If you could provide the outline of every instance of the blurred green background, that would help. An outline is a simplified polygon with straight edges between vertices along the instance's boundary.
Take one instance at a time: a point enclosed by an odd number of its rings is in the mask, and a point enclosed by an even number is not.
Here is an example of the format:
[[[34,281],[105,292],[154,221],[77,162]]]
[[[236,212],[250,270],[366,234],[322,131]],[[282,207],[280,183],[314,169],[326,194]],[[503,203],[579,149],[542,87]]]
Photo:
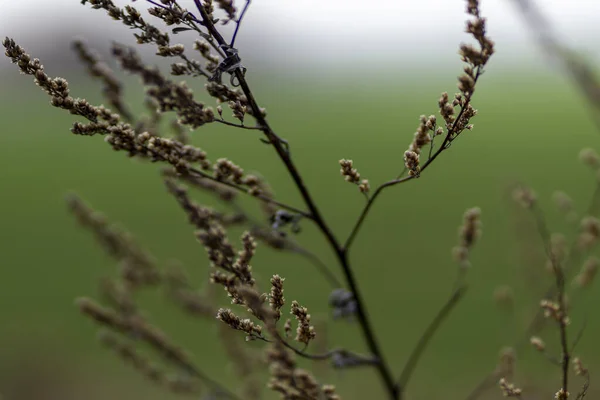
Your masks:
[[[408,399],[463,398],[496,364],[500,349],[523,338],[523,331],[539,297],[552,281],[542,262],[533,266],[523,255],[542,251],[540,239],[530,233],[528,214],[516,212],[507,190],[515,182],[527,183],[537,191],[552,230],[573,238],[577,225],[567,223],[550,200],[554,191],[563,190],[573,197],[578,213],[584,214],[596,184],[596,176],[577,160],[581,147],[599,148],[600,136],[590,122],[584,101],[561,76],[544,70],[504,68],[492,62],[478,87],[473,103],[479,111],[473,132],[467,132],[418,179],[388,190],[373,209],[351,252],[351,260],[387,358],[397,374],[426,326],[449,295],[457,268],[451,256],[464,210],[477,205],[483,212],[483,235],[472,255],[467,296],[435,336],[408,386]],[[0,179],[2,191],[0,214],[1,293],[0,364],[5,392],[21,398],[65,398],[64,386],[77,398],[169,398],[170,394],[152,386],[94,341],[96,326],[79,315],[73,301],[77,296],[96,296],[99,278],[116,274],[116,266],[65,210],[65,193],[76,192],[115,223],[128,229],[163,265],[174,259],[182,262],[200,289],[206,280],[207,260],[185,217],[163,186],[156,166],[114,153],[101,137],[76,137],[68,133],[73,117],[49,106],[47,96],[14,69],[4,71],[0,99]],[[437,113],[437,100],[442,91],[454,93],[458,62],[432,70],[380,70],[372,80],[343,75],[334,80],[305,75],[292,79],[250,71],[248,78],[277,133],[291,142],[293,158],[338,238],[345,238],[364,204],[364,198],[340,177],[338,159],[349,158],[373,187],[395,176],[402,168],[402,157],[418,124],[419,115]],[[193,143],[206,150],[211,160],[226,156],[249,171],[258,171],[269,180],[279,200],[301,206],[301,200],[272,149],[260,142],[257,133],[220,126],[206,126],[192,133]],[[232,366],[219,342],[215,323],[190,319],[156,291],[141,299],[147,316],[190,352],[207,373],[225,383],[236,384]],[[327,303],[330,289],[305,259],[260,246],[252,266],[264,289],[273,272],[286,277],[286,298],[306,305],[316,321],[330,318]],[[595,338],[600,332],[594,306],[600,298],[597,285],[584,294],[573,295],[572,336],[590,315],[583,339],[576,351],[592,369],[600,365],[600,353]],[[337,371],[319,369],[319,378],[337,385],[344,399],[382,398],[375,375],[367,369]],[[529,348],[519,353],[517,382],[553,393],[559,386],[559,370]],[[330,345],[365,350],[356,324],[331,320],[326,327]],[[297,241],[317,254],[340,276],[338,267],[325,239],[306,221]],[[99,86],[73,67],[71,75],[63,74],[71,82],[72,94],[100,104]],[[500,309],[492,299],[495,288],[509,284],[515,292],[515,312]],[[134,108],[142,113],[140,85],[129,78],[127,96]],[[543,335],[556,355],[556,331]],[[61,75],[61,71],[46,64],[49,75]],[[214,204],[212,197],[197,195],[197,200]],[[502,397],[495,388],[486,398]],[[257,353],[262,344],[248,343]],[[202,82],[191,84],[201,94]],[[231,230],[234,242],[242,231]]]

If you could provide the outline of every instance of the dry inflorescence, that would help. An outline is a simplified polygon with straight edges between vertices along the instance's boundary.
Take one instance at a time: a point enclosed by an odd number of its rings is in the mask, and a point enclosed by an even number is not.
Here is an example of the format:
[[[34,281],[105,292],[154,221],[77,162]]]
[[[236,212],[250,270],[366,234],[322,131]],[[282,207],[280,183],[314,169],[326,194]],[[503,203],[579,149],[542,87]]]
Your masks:
[[[258,360],[238,339],[241,331],[246,340],[263,343],[270,376],[267,387],[285,399],[341,400],[334,385],[320,383],[312,373],[298,366],[297,357],[317,362],[329,362],[333,368],[373,368],[378,375],[388,399],[403,399],[409,381],[432,337],[466,293],[465,278],[472,251],[481,235],[481,210],[473,207],[465,212],[453,253],[459,265],[455,286],[416,344],[397,378],[388,364],[371,321],[362,290],[350,264],[349,251],[375,201],[385,189],[424,176],[424,172],[465,131],[473,130],[472,118],[478,113],[471,103],[479,81],[494,50],[478,0],[468,0],[466,31],[476,44],[460,44],[459,55],[465,64],[454,95],[443,92],[437,101],[437,115],[421,116],[410,145],[397,162],[404,171],[372,189],[370,181],[361,177],[352,160],[340,159],[340,172],[346,181],[355,185],[367,200],[345,242],[338,240],[320,210],[291,157],[290,143],[276,134],[251,89],[235,41],[250,0],[240,10],[232,0],[194,0],[190,11],[178,0],[148,0],[150,15],[162,21],[175,34],[196,34],[193,50],[203,61],[195,60],[182,44],[172,44],[170,34],[147,22],[134,6],[118,7],[110,0],[83,0],[81,4],[88,4],[134,30],[137,43],[156,45],[156,55],[173,60],[169,75],[206,79],[205,90],[215,101],[214,107],[201,102],[186,83],[169,78],[157,67],[148,65],[133,48],[114,43],[111,54],[125,71],[138,77],[144,86],[149,117],[135,115],[123,99],[123,85],[101,58],[80,39],[74,43],[75,51],[91,75],[102,82],[104,94],[112,109],[71,96],[66,79],[49,76],[40,62],[9,38],[4,39],[5,54],[49,96],[53,106],[84,118],[88,122],[74,122],[71,133],[84,136],[102,135],[112,149],[143,160],[161,163],[165,187],[184,212],[206,254],[211,287],[222,287],[231,303],[229,308],[218,306],[214,293],[201,293],[180,268],[162,269],[151,255],[140,249],[130,234],[114,226],[75,195],[68,196],[68,206],[82,226],[94,233],[97,240],[119,265],[119,277],[101,281],[101,293],[108,306],[84,297],[76,301],[82,313],[104,328],[99,340],[149,380],[177,393],[233,399],[260,399],[263,393],[254,373]],[[308,309],[295,299],[288,303],[284,294],[284,277],[272,274],[269,290],[262,292],[260,279],[254,276],[257,242],[278,250],[302,255],[315,265],[332,287],[330,302],[333,315],[355,323],[366,343],[367,355],[341,348],[329,349],[324,332],[313,321]],[[149,322],[136,303],[136,294],[145,288],[163,286],[169,299],[193,317],[218,320],[223,344],[242,382],[233,389],[221,384],[193,362],[190,355]],[[563,236],[549,234],[535,193],[522,185],[514,197],[534,215],[547,253],[548,265],[555,279],[553,290],[540,303],[544,315],[555,322],[560,333],[562,384],[556,395],[559,400],[568,398],[568,368],[572,362],[576,374],[587,379],[578,398],[583,399],[589,385],[589,373],[579,358],[574,358],[567,337],[569,322],[565,281],[567,262],[578,252],[589,252],[600,239],[600,221],[591,215],[583,218],[578,238],[570,247]],[[224,156],[211,163],[206,152],[190,144],[192,132],[214,123],[262,135],[260,140],[274,149],[302,197],[304,209],[278,201],[268,182],[259,174],[248,174],[243,168]],[[314,223],[336,255],[341,270],[335,274],[316,255],[298,245],[289,235],[301,232],[301,223]],[[506,397],[521,397],[524,391],[510,383],[514,374],[515,349],[504,349],[492,377]],[[598,268],[598,259],[589,255],[574,280],[581,289],[589,286]],[[190,188],[210,194],[234,212],[226,213],[196,202],[188,192]],[[238,199],[244,193],[260,201],[262,218],[258,219],[245,211]],[[559,209],[571,219],[576,218],[572,200],[561,191],[554,196]],[[592,149],[581,152],[581,159],[598,174],[600,158]],[[500,287],[493,296],[501,304],[515,305],[511,288]],[[541,353],[548,353],[548,347],[539,336],[530,335],[530,344]],[[172,112],[171,136],[163,131],[161,120]],[[235,25],[231,40],[226,40],[219,25]],[[230,239],[230,226],[245,228],[239,240]],[[142,343],[152,351],[152,356],[139,351]],[[287,307],[296,324],[295,335],[292,318],[283,318]],[[224,105],[230,109],[232,121],[224,114]],[[481,393],[477,390],[469,398],[474,399]],[[229,76],[229,84],[223,82],[223,76]]]

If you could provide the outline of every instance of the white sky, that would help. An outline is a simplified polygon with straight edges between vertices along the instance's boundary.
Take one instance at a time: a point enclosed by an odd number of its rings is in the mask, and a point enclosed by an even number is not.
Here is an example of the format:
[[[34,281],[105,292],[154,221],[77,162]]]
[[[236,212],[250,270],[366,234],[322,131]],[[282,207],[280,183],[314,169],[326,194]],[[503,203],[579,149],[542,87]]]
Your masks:
[[[434,54],[441,60],[446,56],[455,56],[458,43],[467,38],[463,31],[465,17],[463,0],[253,0],[238,42],[240,48],[257,48],[264,53],[262,59],[276,60],[287,59],[334,63],[384,63],[400,59],[409,51],[417,51],[417,55]],[[65,43],[55,43],[52,36],[59,30],[74,35],[83,33],[85,37],[103,39],[107,43],[130,32],[110,21],[99,11],[90,10],[90,6],[82,6],[79,0],[0,0],[2,11],[0,15],[0,36],[12,35],[33,51],[31,43],[41,48],[51,48],[57,45],[66,47]],[[543,9],[565,41],[596,57],[600,56],[600,0],[536,0],[537,4]],[[487,17],[490,34],[497,44],[499,58],[507,62],[519,62],[519,57],[534,59],[539,56],[529,33],[526,29],[511,0],[482,0],[483,13]],[[193,0],[180,0],[180,4],[193,9]],[[131,2],[126,0],[114,0],[120,6]],[[140,0],[135,5],[142,9],[144,1]]]

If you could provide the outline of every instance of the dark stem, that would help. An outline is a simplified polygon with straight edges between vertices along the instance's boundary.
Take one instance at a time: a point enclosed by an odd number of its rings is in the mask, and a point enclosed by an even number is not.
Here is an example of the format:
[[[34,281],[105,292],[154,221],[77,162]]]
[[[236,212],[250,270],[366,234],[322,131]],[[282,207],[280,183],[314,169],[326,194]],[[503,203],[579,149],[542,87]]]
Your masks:
[[[315,361],[322,361],[329,360],[337,354],[343,354],[350,357],[354,360],[362,361],[362,365],[371,365],[376,364],[376,360],[358,354],[347,350],[337,348],[321,353],[309,353],[305,351],[309,344],[305,345],[304,349],[299,349],[291,344],[277,332],[275,339],[270,339],[261,335],[256,335],[252,336],[253,339],[262,341],[266,343],[272,343],[276,341],[280,342],[282,345],[301,357]]]
[[[380,376],[383,381],[389,396],[393,399],[402,399],[403,387],[396,385],[389,369],[383,357],[383,354],[380,349],[373,330],[368,318],[361,295],[352,270],[347,259],[347,253],[343,248],[338,248],[336,252],[340,261],[346,279],[350,290],[354,295],[357,306],[357,316],[363,332],[363,335],[372,354],[378,361],[376,365]]]
[[[237,124],[221,119],[215,119],[214,122],[220,123],[225,125],[243,129],[254,130],[261,130],[262,132],[262,128],[259,127],[247,126],[239,124]]]
[[[407,177],[393,180],[385,183],[381,185],[376,189],[374,193],[369,199],[362,211],[349,236],[344,244],[344,251],[348,252],[350,247],[359,231],[371,208],[380,194],[382,193],[385,188],[410,180],[414,178],[414,176],[409,176]]]
[[[293,162],[279,137],[275,134],[263,116],[251,90],[241,70],[237,69],[234,73],[253,113],[255,118],[287,169],[299,191],[314,221],[325,237],[335,252],[350,290],[354,295],[357,307],[357,316],[365,340],[371,353],[378,361],[375,366],[386,388],[388,395],[391,399],[399,399],[401,391],[395,384],[389,368],[385,362],[367,313],[359,288],[347,258],[347,254],[337,240],[318,209]],[[199,0],[194,1],[209,32],[220,45],[228,45],[223,37],[214,26]]]

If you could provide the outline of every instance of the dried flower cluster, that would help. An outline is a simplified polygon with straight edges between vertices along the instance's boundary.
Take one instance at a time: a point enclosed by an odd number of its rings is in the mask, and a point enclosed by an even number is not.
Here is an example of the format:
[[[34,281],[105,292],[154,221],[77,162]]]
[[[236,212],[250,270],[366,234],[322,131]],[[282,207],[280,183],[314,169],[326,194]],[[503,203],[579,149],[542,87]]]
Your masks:
[[[572,363],[577,374],[586,378],[581,390],[577,395],[576,399],[584,399],[589,386],[589,377],[579,358],[573,358],[572,353],[575,345],[581,336],[581,331],[575,340],[569,338],[571,320],[568,314],[569,304],[568,288],[566,284],[567,275],[573,263],[579,262],[580,257],[592,250],[598,241],[600,224],[594,216],[586,216],[581,219],[580,231],[570,244],[565,235],[557,233],[551,234],[548,226],[548,222],[536,197],[530,189],[520,186],[513,193],[514,199],[528,210],[531,214],[538,233],[546,251],[546,268],[553,273],[554,284],[540,301],[540,312],[536,315],[552,320],[559,333],[560,356],[556,357],[552,355],[552,351],[546,343],[537,335],[530,336],[529,342],[534,349],[541,353],[561,370],[561,385],[555,393],[555,398],[565,400],[570,397],[569,388],[573,385],[569,379],[569,367]],[[588,286],[592,281],[598,267],[598,259],[593,255],[588,255],[579,273],[575,276],[574,283],[581,288]],[[565,192],[555,192],[553,198],[559,209],[570,220],[575,220],[575,215],[571,198]],[[594,152],[587,150],[580,155],[586,164],[595,168]],[[513,388],[503,380],[500,385],[504,396],[514,396]],[[540,319],[536,317],[530,326],[528,332],[532,333],[541,328]],[[594,195],[590,209],[594,209],[598,200]],[[522,395],[520,389],[517,394]]]
[[[464,223],[459,229],[459,245],[453,248],[453,253],[455,258],[462,267],[468,267],[469,263],[468,259],[470,250],[481,235],[481,210],[478,208],[473,208],[466,211],[463,217]]]
[[[591,216],[586,216],[581,221],[581,231],[579,237],[579,246],[583,249],[589,250],[598,243],[598,241],[600,238],[600,221],[598,218]]]
[[[339,163],[341,167],[340,172],[346,181],[354,184],[358,185],[360,192],[367,194],[370,189],[370,185],[367,179],[360,180],[360,174],[357,169],[353,167],[353,160],[341,159]]]
[[[305,344],[308,344],[316,335],[313,327],[310,323],[311,317],[306,307],[300,306],[297,301],[293,301],[291,305],[291,313],[296,319],[298,323],[297,333],[295,340]]]
[[[505,397],[511,397],[520,398],[523,390],[517,387],[513,384],[508,382],[505,378],[501,378],[499,382],[500,390],[501,388],[502,392]]]
[[[573,201],[568,194],[562,191],[556,191],[553,195],[553,199],[559,210],[565,217],[568,222],[574,222],[577,218],[577,214],[574,208]]]
[[[371,320],[360,282],[355,277],[348,252],[373,205],[384,189],[421,177],[426,168],[466,130],[473,130],[472,119],[478,113],[472,104],[475,89],[494,50],[478,0],[468,0],[466,30],[476,44],[461,44],[459,54],[465,65],[458,79],[458,94],[442,93],[437,102],[438,115],[423,116],[403,157],[404,171],[371,191],[370,182],[362,177],[350,159],[339,160],[340,172],[346,181],[356,185],[367,201],[345,242],[339,241],[315,201],[292,158],[289,143],[275,133],[251,89],[240,52],[234,45],[250,1],[240,8],[233,0],[193,0],[193,10],[184,9],[178,0],[151,0],[148,13],[172,29],[169,34],[148,23],[134,6],[118,7],[110,0],[82,0],[133,30],[137,43],[153,43],[157,55],[172,60],[169,77],[158,68],[148,65],[133,48],[114,44],[111,53],[123,70],[140,78],[145,89],[147,116],[136,115],[123,99],[123,85],[98,55],[79,40],[73,46],[89,73],[100,81],[111,109],[72,97],[66,79],[49,76],[40,61],[30,56],[9,37],[3,41],[7,56],[50,97],[52,105],[88,120],[74,123],[72,133],[84,136],[102,135],[114,150],[126,152],[128,156],[162,164],[165,187],[183,211],[206,255],[210,287],[222,287],[231,301],[230,308],[218,306],[213,292],[202,293],[178,267],[164,270],[127,233],[113,226],[74,195],[68,198],[69,207],[82,226],[92,231],[102,246],[119,264],[119,278],[102,280],[100,289],[106,306],[84,297],[76,302],[82,313],[105,328],[99,340],[152,382],[179,394],[204,395],[236,400],[261,398],[261,385],[256,382],[253,371],[263,366],[237,333],[264,346],[270,377],[268,387],[284,399],[341,400],[334,386],[320,383],[311,372],[298,366],[297,357],[317,362],[328,361],[332,368],[373,368],[381,381],[388,399],[402,399],[412,374],[435,333],[466,292],[465,273],[470,254],[481,235],[481,210],[475,207],[465,212],[453,253],[460,266],[456,286],[413,348],[398,378],[388,364]],[[286,303],[283,276],[271,275],[269,288],[263,293],[256,255],[258,241],[277,250],[301,255],[310,260],[333,286],[328,300],[334,319],[339,317],[359,328],[366,344],[366,355],[342,348],[330,349],[321,329],[318,336],[309,310],[296,300]],[[192,316],[219,321],[220,336],[239,376],[243,394],[222,385],[194,364],[190,356],[149,322],[135,300],[139,289],[163,286],[169,299]],[[555,280],[555,288],[540,303],[544,315],[556,322],[560,335],[563,380],[555,398],[569,398],[566,369],[572,364],[576,374],[587,380],[579,400],[585,396],[590,374],[578,358],[572,358],[567,333],[569,318],[567,314],[566,271],[574,251],[590,251],[600,238],[600,221],[592,215],[582,219],[576,248],[568,245],[565,236],[549,234],[534,193],[523,186],[515,192],[516,199],[535,215]],[[303,209],[279,201],[262,175],[246,173],[243,168],[224,156],[211,163],[206,152],[190,144],[192,135],[210,124],[220,124],[256,135],[274,150],[300,193]],[[303,223],[314,223],[336,255],[343,281],[319,257],[298,245],[287,233],[299,234]],[[516,350],[508,347],[502,351],[492,383],[498,382],[505,397],[521,397],[523,390],[510,383],[515,372]],[[598,268],[598,259],[589,255],[575,281],[581,287],[589,286]],[[185,82],[172,77],[205,78],[204,88],[215,106],[205,105]],[[217,198],[228,211],[198,203],[187,190],[194,188]],[[560,191],[554,197],[560,211],[572,221],[575,217],[572,199]],[[261,217],[248,213],[238,198],[240,193],[250,195],[261,203]],[[191,56],[184,45],[171,42],[170,33],[196,35]],[[595,171],[600,170],[600,158],[594,151],[584,150],[580,158]],[[496,301],[514,307],[512,289],[501,287],[494,294]],[[529,333],[531,346],[547,355],[551,351],[540,337]],[[243,229],[239,240],[230,240],[232,225]],[[171,114],[171,134],[164,134],[164,117]],[[219,23],[233,25],[231,37],[219,28]],[[282,320],[287,305],[293,318]],[[152,351],[145,355],[140,344]],[[230,116],[224,115],[224,107],[229,107]]]
[[[553,319],[560,323],[560,324],[567,325],[569,324],[569,318],[566,314],[566,310],[563,309],[560,304],[552,301],[547,300],[543,300],[539,303],[544,312],[545,317]]]
[[[523,187],[519,187],[513,191],[513,197],[515,201],[516,201],[525,208],[530,209],[536,204],[537,198],[536,194],[529,188]]]

